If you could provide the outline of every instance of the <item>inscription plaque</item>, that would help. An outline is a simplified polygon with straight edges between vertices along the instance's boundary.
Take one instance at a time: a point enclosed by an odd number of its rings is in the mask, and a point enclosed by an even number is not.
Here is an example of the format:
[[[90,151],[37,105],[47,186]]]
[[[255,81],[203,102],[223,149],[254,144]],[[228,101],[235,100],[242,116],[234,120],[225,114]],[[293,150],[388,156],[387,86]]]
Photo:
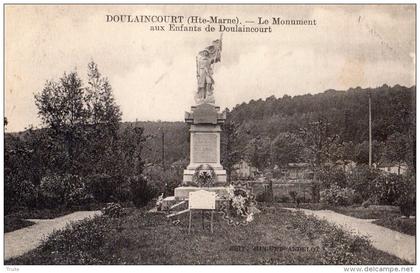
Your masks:
[[[215,209],[216,197],[216,193],[214,192],[210,192],[202,190],[197,191],[189,193],[189,208],[192,209]]]
[[[201,133],[197,134],[194,134],[193,139],[193,157],[195,163],[217,163],[217,135],[208,133]]]

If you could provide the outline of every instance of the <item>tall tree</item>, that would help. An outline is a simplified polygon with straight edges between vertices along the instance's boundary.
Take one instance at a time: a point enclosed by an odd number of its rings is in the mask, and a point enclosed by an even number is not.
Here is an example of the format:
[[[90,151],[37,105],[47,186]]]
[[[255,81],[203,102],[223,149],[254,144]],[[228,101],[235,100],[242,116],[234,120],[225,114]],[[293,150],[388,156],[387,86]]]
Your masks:
[[[385,160],[391,163],[397,164],[398,168],[398,174],[400,174],[402,164],[407,162],[407,160],[410,156],[412,147],[410,141],[409,136],[396,132],[387,138],[385,147],[384,156]]]
[[[284,166],[290,163],[300,162],[304,159],[302,158],[303,152],[303,144],[300,138],[294,134],[290,133],[281,133],[272,141],[272,160],[273,164],[277,164],[279,166]]]
[[[227,117],[225,124],[223,125],[222,142],[221,140],[222,150],[222,164],[226,170],[227,174],[227,180],[229,184],[231,181],[231,176],[233,169],[233,165],[237,163],[240,159],[241,155],[238,145],[238,125],[232,121],[230,114],[229,109],[225,109]]]
[[[81,79],[76,72],[66,73],[57,81],[47,81],[43,90],[35,95],[35,103],[38,108],[38,114],[47,130],[47,131],[57,153],[56,157],[61,157],[63,164],[53,172],[65,172],[82,174],[94,172],[103,158],[113,146],[118,132],[121,113],[113,98],[112,89],[107,79],[101,76],[95,63],[91,62],[88,66],[88,85],[84,86]]]
[[[309,122],[307,126],[300,129],[300,135],[304,142],[306,147],[309,151],[310,157],[306,159],[313,164],[315,168],[319,168],[322,164],[333,160],[337,158],[337,154],[339,151],[340,142],[339,144],[339,136],[330,132],[328,120],[324,117],[319,117],[316,121]]]
[[[38,108],[38,115],[41,119],[46,127],[51,129],[50,132],[55,145],[58,147],[64,146],[64,150],[60,150],[63,154],[63,169],[71,173],[79,169],[80,165],[77,159],[81,146],[85,139],[85,127],[87,123],[89,113],[85,106],[84,91],[82,87],[82,82],[76,72],[72,72],[68,74],[65,73],[58,81],[47,81],[42,91],[35,95],[35,103]]]

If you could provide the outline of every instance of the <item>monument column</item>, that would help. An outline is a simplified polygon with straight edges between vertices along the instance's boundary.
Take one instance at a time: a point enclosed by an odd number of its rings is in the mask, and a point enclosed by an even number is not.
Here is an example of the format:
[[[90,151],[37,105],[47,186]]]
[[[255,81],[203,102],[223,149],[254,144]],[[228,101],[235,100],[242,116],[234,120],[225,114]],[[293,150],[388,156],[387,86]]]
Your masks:
[[[190,163],[184,172],[183,181],[183,185],[194,183],[193,178],[194,175],[198,169],[203,171],[214,172],[214,185],[220,186],[226,184],[226,172],[223,168],[220,162],[220,138],[221,128],[226,118],[226,113],[220,113],[220,108],[206,103],[191,107],[191,112],[187,112],[185,115],[185,120],[190,126]]]

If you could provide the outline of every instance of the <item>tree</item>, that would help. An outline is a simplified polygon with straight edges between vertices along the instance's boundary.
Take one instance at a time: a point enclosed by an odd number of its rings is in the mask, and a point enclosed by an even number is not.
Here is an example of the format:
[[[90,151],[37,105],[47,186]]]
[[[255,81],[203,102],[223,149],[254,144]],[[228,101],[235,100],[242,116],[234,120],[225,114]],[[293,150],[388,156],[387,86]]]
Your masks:
[[[364,141],[355,145],[355,161],[359,163],[366,164],[370,163],[369,162],[369,143],[368,141]],[[372,144],[372,161],[375,162],[379,162],[383,156],[384,147],[384,143],[373,139]]]
[[[96,173],[107,173],[111,175],[110,170],[114,170],[114,175],[119,171],[114,168],[120,164],[115,164],[115,154],[119,148],[118,136],[121,118],[121,112],[114,99],[111,86],[107,78],[103,77],[100,73],[97,66],[93,61],[88,64],[88,85],[84,88],[85,92],[85,98],[86,108],[89,114],[87,118],[88,125],[86,130],[88,154],[94,154],[97,156],[91,157],[86,157],[89,166],[95,167],[90,171]],[[129,131],[125,130],[123,136]],[[112,162],[107,166],[106,162]]]
[[[89,113],[85,106],[84,90],[82,87],[82,82],[76,72],[65,74],[57,82],[53,81],[47,81],[45,86],[41,92],[35,95],[35,103],[38,108],[38,115],[45,126],[51,129],[50,133],[57,146],[64,145],[64,150],[60,151],[65,155],[63,157],[64,169],[72,173],[79,169],[79,165],[77,159],[82,144],[86,138],[84,129],[87,123]]]
[[[241,155],[240,151],[238,147],[238,125],[231,120],[229,109],[226,109],[226,113],[227,117],[225,124],[223,125],[221,146],[222,150],[222,164],[226,170],[227,176],[227,182],[230,183],[231,181],[231,176],[233,168],[233,165],[237,163],[240,159]]]
[[[305,147],[309,152],[309,158],[306,159],[313,164],[315,168],[319,168],[321,164],[335,159],[338,157],[339,147],[341,145],[339,141],[339,136],[335,134],[331,134],[329,130],[329,123],[327,119],[323,117],[319,117],[316,121],[309,122],[306,127],[301,128],[299,132],[302,139],[304,143]]]
[[[300,162],[302,161],[303,147],[303,143],[299,137],[292,133],[281,133],[272,141],[272,163],[280,166],[284,166],[289,163]]]
[[[411,145],[409,137],[405,135],[398,132],[396,132],[389,136],[386,142],[385,148],[384,155],[385,160],[391,163],[394,163],[398,165],[398,174],[400,174],[401,165],[407,161],[407,158],[410,158],[411,152]]]
[[[262,170],[271,166],[271,142],[270,138],[266,137],[257,136],[249,141],[245,148],[245,155],[248,159],[250,161],[251,165],[256,167],[257,169]]]
[[[101,76],[95,63],[91,62],[88,66],[88,85],[84,87],[82,81],[76,72],[66,73],[57,81],[47,81],[42,91],[35,95],[35,103],[38,108],[38,114],[47,130],[52,144],[54,144],[55,156],[61,159],[62,165],[51,171],[56,172],[65,172],[77,174],[86,174],[103,170],[97,168],[110,148],[114,146],[121,118],[121,113],[113,98],[112,89],[107,79]]]

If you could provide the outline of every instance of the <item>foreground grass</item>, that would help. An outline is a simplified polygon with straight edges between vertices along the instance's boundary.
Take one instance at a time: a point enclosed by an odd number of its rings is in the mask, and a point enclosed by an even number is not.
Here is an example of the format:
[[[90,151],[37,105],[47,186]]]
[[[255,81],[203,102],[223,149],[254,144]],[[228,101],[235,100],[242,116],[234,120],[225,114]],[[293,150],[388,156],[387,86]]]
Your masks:
[[[336,212],[349,216],[362,219],[384,219],[390,217],[396,217],[400,216],[400,213],[398,208],[390,209],[387,207],[379,207],[381,206],[375,207],[371,206],[367,208],[361,207],[363,206],[360,206],[356,207],[333,207],[330,209]]]
[[[279,206],[283,207],[296,208],[296,207],[313,210],[330,210],[349,216],[362,219],[385,219],[391,217],[395,217],[400,216],[399,208],[395,207],[385,206],[371,206],[366,208],[362,206],[356,206],[358,205],[348,207],[340,206],[337,207],[321,203],[303,203],[299,204],[299,206],[295,203],[279,203]]]
[[[163,214],[147,212],[135,209],[128,211],[126,215],[120,218],[99,217],[74,224],[72,228],[54,233],[38,248],[18,258],[6,262],[6,264],[403,264],[407,262],[372,248],[366,239],[351,235],[332,225],[300,213],[287,211],[277,207],[265,207],[260,214],[256,215],[254,222],[246,226],[231,227],[219,216],[215,217],[215,230],[213,234],[209,233],[208,228],[202,231],[200,213],[196,213],[192,234],[187,234],[187,219],[184,215],[176,225]]]
[[[34,223],[25,219],[51,219],[62,216],[72,213],[75,209],[68,209],[58,208],[56,209],[29,210],[28,209],[12,213],[8,215],[5,215],[4,220],[4,229],[5,233],[14,231],[23,228],[33,225]]]
[[[20,229],[35,224],[25,219],[52,219],[66,215],[72,213],[76,211],[85,210],[99,210],[104,204],[93,204],[86,207],[62,207],[51,209],[32,209],[24,208],[4,216],[4,229],[6,233]]]
[[[390,229],[409,235],[415,236],[416,234],[416,219],[403,218],[397,217],[387,217],[389,218],[380,219],[373,222],[372,223],[383,226]]]
[[[33,225],[35,223],[19,218],[20,217],[9,216],[5,216],[4,219],[4,232],[6,233],[10,232],[23,228]]]
[[[38,209],[28,210],[30,209],[23,210],[6,215],[5,217],[11,217],[23,219],[51,219],[62,216],[66,215],[75,211],[74,209],[61,208],[57,208],[55,209]]]

